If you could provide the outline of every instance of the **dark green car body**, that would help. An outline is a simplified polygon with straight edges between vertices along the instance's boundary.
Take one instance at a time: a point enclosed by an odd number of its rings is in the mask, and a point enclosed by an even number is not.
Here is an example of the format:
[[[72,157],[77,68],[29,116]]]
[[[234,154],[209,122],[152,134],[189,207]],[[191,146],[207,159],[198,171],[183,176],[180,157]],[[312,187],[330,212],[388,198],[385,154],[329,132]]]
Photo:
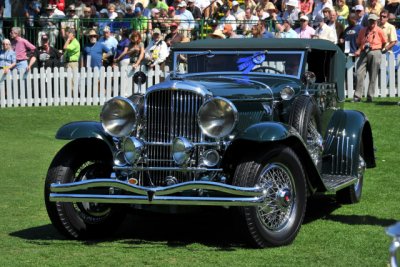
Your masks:
[[[128,100],[121,98],[108,101],[102,113],[103,122],[74,122],[61,127],[55,136],[59,139],[74,140],[63,149],[89,149],[95,145],[105,147],[101,150],[112,160],[113,176],[63,184],[51,184],[48,189],[49,202],[91,201],[97,203],[121,203],[128,204],[177,205],[256,206],[267,201],[260,194],[260,182],[247,184],[243,176],[243,162],[253,155],[252,164],[263,164],[264,155],[271,160],[277,160],[277,168],[284,171],[288,168],[292,183],[297,183],[294,173],[304,175],[307,196],[320,192],[335,192],[348,202],[354,203],[360,200],[364,167],[375,167],[372,133],[370,123],[362,112],[343,109],[345,98],[345,56],[337,46],[325,40],[291,39],[232,39],[228,40],[204,40],[178,44],[172,48],[172,71],[165,81],[149,88],[143,96],[135,96]],[[287,236],[280,238],[274,237],[274,231],[282,226],[270,226],[267,221],[259,223],[260,232],[251,233],[258,246],[287,244],[293,239],[299,228],[282,221],[288,232]],[[294,221],[301,223],[304,212],[297,215],[296,211],[304,206],[294,201],[305,202],[300,191],[294,191],[294,184],[281,192],[283,198],[276,197],[277,206],[287,212],[285,200],[297,194],[299,198],[292,202]],[[127,134],[121,135],[112,127],[122,121],[121,130],[129,120],[121,115],[118,121],[112,119],[124,113],[119,109],[119,105],[131,106],[135,117],[134,126]],[[92,188],[113,188],[112,193],[97,195],[91,192]],[[268,150],[289,150],[284,156],[270,156]],[[290,161],[297,161],[299,166],[291,167]],[[90,146],[85,148],[85,142],[90,142]],[[290,66],[296,60],[297,67]]]

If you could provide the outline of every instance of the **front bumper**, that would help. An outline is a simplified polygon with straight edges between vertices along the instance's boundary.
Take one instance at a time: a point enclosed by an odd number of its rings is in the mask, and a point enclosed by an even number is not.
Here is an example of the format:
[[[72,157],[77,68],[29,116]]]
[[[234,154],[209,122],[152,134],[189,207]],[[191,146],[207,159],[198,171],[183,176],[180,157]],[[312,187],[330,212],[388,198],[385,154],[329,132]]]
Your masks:
[[[50,201],[57,202],[83,202],[106,203],[131,204],[173,205],[223,206],[257,206],[263,203],[265,199],[266,191],[264,188],[256,187],[239,187],[216,182],[196,181],[181,183],[169,186],[161,187],[146,187],[134,185],[121,181],[113,179],[105,179],[98,178],[90,180],[63,184],[51,184],[50,189]],[[109,194],[95,194],[90,192],[90,189],[95,189],[98,188],[108,188]],[[213,192],[212,196],[202,195],[198,193],[205,192]],[[187,196],[187,192],[192,190],[195,194]],[[175,194],[185,192],[184,196]]]

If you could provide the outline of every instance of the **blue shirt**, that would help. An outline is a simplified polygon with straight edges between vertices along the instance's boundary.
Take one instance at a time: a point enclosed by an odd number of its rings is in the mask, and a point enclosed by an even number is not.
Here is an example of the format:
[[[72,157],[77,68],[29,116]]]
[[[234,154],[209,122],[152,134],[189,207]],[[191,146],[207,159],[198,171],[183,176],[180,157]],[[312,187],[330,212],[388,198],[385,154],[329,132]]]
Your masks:
[[[13,50],[9,50],[5,51],[6,50],[1,50],[0,53],[0,67],[10,66],[11,64],[16,63],[16,54]]]
[[[97,41],[103,43],[112,53],[115,53],[118,43],[118,41],[114,38],[116,37],[111,36],[107,39],[106,39],[103,37],[102,37]]]
[[[356,42],[360,29],[361,31],[362,26],[360,25],[357,25],[353,26],[349,26],[345,29],[344,34],[344,39],[345,41],[349,41],[350,45],[350,53],[354,54],[355,52],[358,48],[357,42]]]
[[[89,44],[84,47],[84,51],[83,51],[86,58],[89,54],[91,56],[90,65],[91,68],[97,67],[99,68],[103,66],[102,62],[103,54],[104,53],[108,53],[110,50],[105,44],[99,41],[98,41],[94,44]]]
[[[281,38],[298,38],[298,36],[296,32],[292,29],[288,30],[290,31],[284,32],[286,31],[279,33],[281,34]]]
[[[129,47],[130,43],[130,40],[128,38],[124,38],[126,39],[123,39],[118,43],[116,52],[116,56],[115,56],[116,58],[123,53],[126,47]],[[121,59],[121,60],[129,58],[129,55],[127,54],[122,58]]]

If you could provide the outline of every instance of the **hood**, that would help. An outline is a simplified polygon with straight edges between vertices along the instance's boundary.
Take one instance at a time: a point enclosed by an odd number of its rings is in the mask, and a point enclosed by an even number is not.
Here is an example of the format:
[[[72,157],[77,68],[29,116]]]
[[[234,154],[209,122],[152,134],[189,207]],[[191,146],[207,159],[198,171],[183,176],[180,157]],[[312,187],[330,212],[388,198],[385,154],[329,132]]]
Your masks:
[[[263,100],[271,99],[278,96],[281,88],[288,85],[294,88],[300,88],[299,82],[297,82],[293,79],[279,76],[253,75],[245,76],[241,75],[209,74],[196,75],[191,75],[181,76],[177,78],[173,78],[149,88],[148,92],[155,90],[169,89],[171,88],[185,90],[197,91],[199,94],[224,97],[230,99],[265,99]]]

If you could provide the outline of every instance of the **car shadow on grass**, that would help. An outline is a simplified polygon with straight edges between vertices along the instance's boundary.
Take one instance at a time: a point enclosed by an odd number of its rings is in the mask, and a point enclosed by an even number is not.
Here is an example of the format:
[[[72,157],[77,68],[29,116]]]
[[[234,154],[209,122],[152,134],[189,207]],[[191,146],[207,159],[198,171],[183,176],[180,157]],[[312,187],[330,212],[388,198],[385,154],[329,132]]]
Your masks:
[[[77,241],[89,246],[101,243],[119,243],[128,248],[141,248],[143,245],[151,247],[157,246],[184,247],[190,246],[196,244],[200,244],[216,250],[227,251],[251,247],[241,234],[243,232],[237,223],[237,214],[232,210],[211,207],[209,208],[203,208],[195,207],[199,211],[194,213],[173,214],[163,213],[157,213],[140,210],[131,212],[116,232],[111,235],[110,238],[81,241]],[[335,221],[350,225],[359,224],[367,224],[375,226],[387,226],[395,223],[395,220],[379,218],[368,215],[364,216],[356,215],[331,215],[334,211],[342,206],[336,202],[335,196],[325,195],[311,197],[307,203],[307,207],[304,224],[307,224],[320,219]],[[11,236],[27,240],[38,245],[48,245],[57,240],[67,240],[64,236],[60,235],[51,224],[47,224],[10,233]]]
[[[194,244],[201,244],[216,250],[220,250],[227,251],[242,248],[250,247],[244,240],[237,235],[238,231],[234,222],[234,213],[226,209],[213,207],[208,209],[201,209],[196,213],[172,214],[151,212],[140,210],[130,212],[118,230],[107,238],[81,241],[77,241],[89,246],[101,243],[114,242],[119,243],[130,248],[141,248],[143,245],[154,246],[185,247]],[[55,229],[51,224],[47,224],[10,233],[10,236],[16,237],[27,240],[32,243],[40,245],[49,245],[52,241],[63,240],[68,240]]]
[[[319,219],[328,220],[350,225],[367,225],[385,227],[389,226],[397,222],[393,219],[379,218],[374,216],[368,215],[336,215],[332,214],[335,210],[341,207],[341,204],[337,202],[334,195],[317,195],[310,198],[307,204],[307,208],[305,218],[303,224],[307,224]]]

